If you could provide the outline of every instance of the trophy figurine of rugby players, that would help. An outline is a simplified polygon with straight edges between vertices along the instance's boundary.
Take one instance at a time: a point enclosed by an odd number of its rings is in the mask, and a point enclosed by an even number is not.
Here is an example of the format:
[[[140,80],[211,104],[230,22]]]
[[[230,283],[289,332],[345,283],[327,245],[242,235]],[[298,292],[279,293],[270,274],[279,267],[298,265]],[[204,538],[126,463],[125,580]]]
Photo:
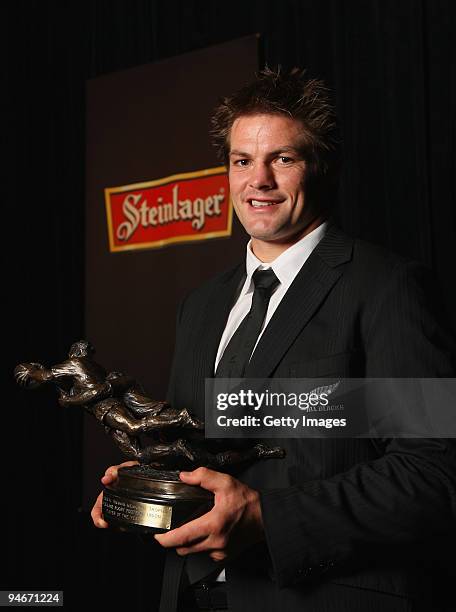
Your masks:
[[[127,459],[138,460],[138,465],[119,469],[117,481],[105,488],[103,498],[103,516],[108,523],[124,529],[146,532],[158,532],[172,529],[208,511],[213,503],[213,494],[199,487],[182,483],[179,478],[179,470],[190,470],[205,466],[220,471],[226,471],[233,466],[265,458],[284,457],[283,449],[259,443],[238,449],[225,448],[212,453],[204,437],[204,423],[183,409],[176,409],[164,401],[156,401],[149,398],[141,385],[132,378],[119,372],[108,372],[92,358],[95,351],[88,341],[83,340],[72,344],[67,359],[53,366],[47,367],[39,363],[21,363],[15,369],[14,374],[17,382],[28,389],[52,382],[58,390],[58,403],[63,407],[78,406],[83,408],[100,422]]]

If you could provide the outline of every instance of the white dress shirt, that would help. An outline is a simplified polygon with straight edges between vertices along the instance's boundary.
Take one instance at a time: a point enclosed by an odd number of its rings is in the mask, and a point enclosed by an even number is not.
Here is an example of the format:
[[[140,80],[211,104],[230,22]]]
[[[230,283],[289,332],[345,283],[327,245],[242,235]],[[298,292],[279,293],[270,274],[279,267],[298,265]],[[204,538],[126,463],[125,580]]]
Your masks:
[[[253,273],[259,268],[263,270],[272,268],[280,283],[272,295],[268,307],[267,313],[263,323],[262,329],[256,343],[255,347],[278,306],[303,265],[326,232],[328,223],[324,222],[319,226],[285,251],[271,263],[263,263],[255,256],[251,249],[251,241],[247,244],[246,261],[246,279],[237,300],[230,313],[219,345],[215,363],[214,372],[217,368],[220,360],[232,336],[250,310],[254,289],[254,284],[252,278]]]

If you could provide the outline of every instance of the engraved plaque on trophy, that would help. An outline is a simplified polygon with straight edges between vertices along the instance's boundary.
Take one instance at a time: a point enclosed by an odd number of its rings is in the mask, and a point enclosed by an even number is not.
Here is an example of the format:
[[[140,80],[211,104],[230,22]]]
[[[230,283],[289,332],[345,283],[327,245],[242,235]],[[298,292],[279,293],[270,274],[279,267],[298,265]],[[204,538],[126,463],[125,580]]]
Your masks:
[[[123,528],[127,525],[133,530],[156,532],[169,530],[179,526],[209,511],[213,504],[213,494],[199,487],[188,485],[179,480],[178,471],[162,471],[156,470],[146,465],[120,468],[118,474],[118,480],[112,485],[105,487],[103,498],[103,516],[108,523]]]

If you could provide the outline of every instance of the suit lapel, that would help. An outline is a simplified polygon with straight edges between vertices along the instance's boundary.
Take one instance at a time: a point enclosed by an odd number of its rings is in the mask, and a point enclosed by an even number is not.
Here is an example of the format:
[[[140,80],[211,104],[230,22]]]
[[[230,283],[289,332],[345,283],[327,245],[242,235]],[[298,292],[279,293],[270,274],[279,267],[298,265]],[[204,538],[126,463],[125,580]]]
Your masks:
[[[220,281],[214,287],[212,294],[205,307],[205,313],[203,319],[203,327],[198,334],[201,341],[196,348],[195,359],[200,361],[200,371],[203,377],[213,377],[214,373],[214,365],[219,344],[231,309],[242,287],[245,277],[245,264],[243,263],[223,276]]]
[[[258,344],[246,373],[246,377],[269,377],[294,340],[310,319],[320,304],[344,272],[339,266],[350,260],[353,241],[334,226],[332,226],[301,269],[270,321]],[[219,282],[215,284],[211,295],[206,304],[202,327],[197,336],[201,339],[194,348],[195,369],[202,378],[213,378],[215,360],[218,347],[227,319],[245,278],[245,264],[243,263],[221,277]]]
[[[246,372],[245,377],[256,378],[269,377],[295,339],[308,322],[321,303],[342,275],[344,270],[340,266],[351,258],[352,246],[352,240],[345,236],[337,227],[331,227],[303,266],[273,315],[257,346]]]

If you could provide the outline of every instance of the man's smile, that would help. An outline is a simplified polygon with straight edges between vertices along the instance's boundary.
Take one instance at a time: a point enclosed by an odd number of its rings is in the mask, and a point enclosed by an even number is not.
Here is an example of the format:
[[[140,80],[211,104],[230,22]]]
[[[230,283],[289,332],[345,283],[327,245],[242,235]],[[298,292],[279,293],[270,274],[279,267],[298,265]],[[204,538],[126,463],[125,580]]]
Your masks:
[[[264,200],[250,199],[248,201],[251,206],[255,208],[262,208],[269,207],[277,205],[281,203],[280,201],[268,200]]]

